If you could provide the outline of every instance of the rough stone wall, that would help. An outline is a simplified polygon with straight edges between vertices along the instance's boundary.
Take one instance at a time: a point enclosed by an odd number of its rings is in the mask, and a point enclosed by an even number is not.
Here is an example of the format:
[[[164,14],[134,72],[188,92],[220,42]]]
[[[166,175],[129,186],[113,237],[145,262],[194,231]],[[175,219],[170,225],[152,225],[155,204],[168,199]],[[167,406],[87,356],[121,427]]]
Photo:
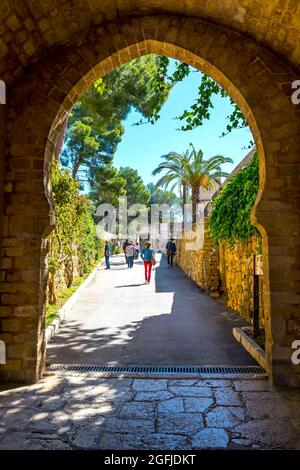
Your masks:
[[[0,247],[1,243],[2,232],[1,228],[3,224],[4,202],[4,182],[5,176],[4,178],[5,164],[5,109],[5,105],[0,104]],[[1,255],[0,257],[0,267],[1,265]]]
[[[72,270],[72,276],[73,280],[75,280],[81,276],[80,270],[79,267],[79,262],[78,257],[79,256],[76,255],[72,256],[72,262],[65,262],[61,265],[60,269],[57,270],[55,276],[55,284],[56,292],[62,291],[68,287],[68,281],[70,277],[70,270]]]
[[[205,219],[204,230],[203,245],[197,249],[189,249],[189,241],[184,238],[178,241],[178,264],[189,277],[202,289],[206,290],[213,297],[217,297],[221,294],[225,294],[227,306],[250,322],[253,316],[253,307],[254,293],[253,289],[254,279],[254,260],[253,256],[259,252],[258,248],[260,243],[258,237],[253,237],[244,243],[238,243],[233,246],[221,244],[217,247],[213,244],[209,236],[208,219]],[[260,326],[264,326],[264,317],[263,290],[265,287],[262,275],[260,278]]]
[[[50,48],[54,48],[63,43],[69,43],[83,30],[89,28],[93,25],[95,29],[107,21],[122,21],[126,18],[150,15],[174,15],[185,18],[202,18],[215,24],[219,23],[241,33],[246,32],[249,37],[262,43],[299,67],[300,61],[300,3],[296,0],[188,0],[184,1],[172,0],[158,0],[152,1],[138,0],[0,0],[0,60],[0,74],[9,84],[13,80],[20,80],[26,69],[39,61],[41,57],[46,55]]]
[[[218,292],[220,283],[219,268],[219,257],[218,250],[212,243],[208,233],[208,221],[206,218],[204,225],[204,231],[203,244],[197,249],[189,249],[189,241],[184,238],[178,240],[178,251],[177,260],[178,264],[183,270],[201,289],[205,289],[209,292]]]
[[[228,307],[238,313],[248,321],[251,321],[253,314],[254,288],[254,255],[259,253],[259,238],[253,237],[244,242],[237,243],[233,246],[229,246],[225,244],[220,244],[219,248],[219,252],[221,287],[226,297]],[[264,326],[263,287],[264,289],[263,276],[260,276],[260,303],[260,325]]]

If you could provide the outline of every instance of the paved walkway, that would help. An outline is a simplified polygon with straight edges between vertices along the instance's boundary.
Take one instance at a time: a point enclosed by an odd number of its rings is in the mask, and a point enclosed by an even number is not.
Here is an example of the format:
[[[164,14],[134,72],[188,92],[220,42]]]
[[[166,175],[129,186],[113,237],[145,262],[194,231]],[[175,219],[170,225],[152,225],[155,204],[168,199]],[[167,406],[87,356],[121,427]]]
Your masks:
[[[112,259],[112,267],[110,271],[100,270],[93,281],[73,308],[59,333],[50,343],[48,349],[48,360],[52,363],[104,364],[180,365],[248,365],[256,363],[232,336],[232,327],[244,325],[243,320],[218,302],[203,294],[191,280],[178,268],[168,269],[165,256],[152,273],[154,277],[150,286],[143,284],[144,280],[143,263],[139,261],[132,270],[128,270],[122,255]]]
[[[300,392],[275,392],[265,380],[190,380],[154,379],[107,379],[87,375],[77,376],[68,375],[59,377],[48,377],[33,386],[0,393],[0,449],[41,449],[45,450],[60,449],[141,449],[152,450],[224,448],[229,449],[300,449]]]
[[[69,374],[47,376],[36,385],[8,390],[0,392],[0,449],[41,449],[45,450],[68,449],[104,449],[108,450],[131,449],[159,450],[182,449],[300,449],[300,392],[282,392],[274,390],[265,379],[187,379],[104,378],[97,374]],[[130,271],[125,270],[120,258],[116,258],[111,272],[101,271],[73,310],[69,320],[50,345],[48,355],[53,362],[107,363],[188,364],[248,364],[253,362],[232,337],[231,328],[240,322],[235,315],[231,315],[223,306],[202,294],[192,282],[177,269],[169,270],[162,264],[155,272],[155,282],[150,286],[140,285],[143,278],[141,264]]]

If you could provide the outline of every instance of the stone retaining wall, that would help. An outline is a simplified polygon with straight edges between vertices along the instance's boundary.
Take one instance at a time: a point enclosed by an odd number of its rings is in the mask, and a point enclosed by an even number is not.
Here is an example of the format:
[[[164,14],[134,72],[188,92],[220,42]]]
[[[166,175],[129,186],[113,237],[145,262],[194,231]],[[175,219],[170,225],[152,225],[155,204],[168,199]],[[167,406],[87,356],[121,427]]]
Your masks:
[[[245,242],[238,243],[233,246],[222,244],[219,247],[220,273],[222,290],[226,297],[227,305],[233,310],[238,313],[248,321],[251,321],[253,315],[254,287],[254,256],[259,254],[260,246],[258,237],[253,237]],[[264,326],[264,317],[263,298],[262,294],[263,290],[263,276],[260,276],[259,284],[260,310],[260,325]]]
[[[215,292],[219,291],[220,282],[219,267],[219,257],[218,248],[213,246],[208,233],[208,221],[205,219],[204,228],[203,246],[196,250],[191,250],[188,246],[189,243],[186,239],[178,240],[178,253],[177,260],[178,264],[189,277],[194,281],[195,281],[200,288],[208,290],[210,292]]]
[[[219,246],[214,246],[209,236],[208,219],[206,219],[204,225],[204,233],[203,244],[200,249],[193,250],[188,248],[188,241],[184,239],[178,241],[178,264],[189,277],[201,288],[206,290],[213,297],[224,294],[228,306],[248,321],[251,321],[253,313],[253,294],[254,272],[254,256],[259,254],[260,244],[258,237],[253,237],[244,243],[239,243],[233,246],[222,244]],[[263,276],[260,276],[260,324],[264,327],[263,287]]]

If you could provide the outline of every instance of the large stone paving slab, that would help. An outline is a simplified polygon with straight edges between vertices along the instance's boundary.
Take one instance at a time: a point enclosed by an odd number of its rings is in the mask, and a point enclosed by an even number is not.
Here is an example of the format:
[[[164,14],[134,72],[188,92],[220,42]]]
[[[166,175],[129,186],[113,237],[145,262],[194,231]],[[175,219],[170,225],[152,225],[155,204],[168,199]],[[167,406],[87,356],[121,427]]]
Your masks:
[[[230,429],[241,423],[245,421],[245,413],[242,407],[235,407],[227,406],[229,407],[222,406],[218,406],[207,413],[206,418],[207,427],[224,428]]]
[[[155,407],[155,403],[132,402],[128,403],[125,403],[122,408],[120,413],[120,417],[123,418],[138,418],[153,419],[154,417]]]
[[[187,437],[174,434],[165,434],[155,433],[157,434],[152,434],[144,436],[141,439],[143,446],[146,446],[146,448],[156,450],[164,449],[175,450],[183,450],[189,448],[190,442]]]
[[[203,418],[197,413],[192,413],[179,413],[175,414],[173,413],[167,414],[169,413],[162,414],[158,416],[157,425],[158,432],[162,433],[182,435],[191,436],[195,434],[199,431],[204,427]]]
[[[163,401],[158,404],[158,412],[161,413],[168,413],[170,412],[179,413],[184,411],[183,400],[182,398],[171,398],[173,399],[165,400]]]
[[[167,388],[167,380],[163,379],[138,379],[133,382],[133,389],[137,391],[141,391],[145,392],[166,390]]]
[[[163,391],[137,392],[134,398],[135,401],[156,401],[158,402],[172,398],[173,398],[173,394],[170,391],[164,390]]]
[[[227,432],[223,429],[206,428],[202,430],[193,437],[192,442],[192,447],[195,449],[201,449],[212,448],[210,449],[226,448],[229,442],[229,437]]]
[[[212,397],[212,392],[211,388],[206,386],[202,387],[199,387],[195,385],[196,386],[187,386],[189,387],[181,386],[170,386],[169,389],[174,395],[183,396],[187,396],[194,397],[192,396],[205,397]]]
[[[213,404],[213,400],[209,398],[202,398],[196,397],[198,398],[192,397],[188,397],[184,398],[184,408],[186,412],[189,412],[202,413],[208,410]]]
[[[289,421],[278,419],[268,419],[264,420],[257,420],[251,421],[236,427],[235,432],[239,433],[240,435],[259,447],[266,448],[278,448],[282,449],[287,448],[296,448],[299,444],[299,436],[291,428]]]
[[[300,391],[282,391],[273,389],[265,380],[249,380],[207,379],[199,380],[100,378],[83,375],[77,377],[70,375],[48,377],[33,386],[14,389],[0,392],[0,449],[28,449],[37,450],[76,449],[147,450],[206,449],[300,449]]]
[[[125,418],[121,419],[112,417],[107,419],[106,424],[106,430],[109,432],[133,434],[146,434],[154,431],[154,421],[150,419],[134,419],[130,418],[126,419]]]
[[[229,388],[225,388],[223,389],[217,389],[215,392],[215,396],[217,405],[237,406],[241,406],[242,404],[241,400],[238,393]]]

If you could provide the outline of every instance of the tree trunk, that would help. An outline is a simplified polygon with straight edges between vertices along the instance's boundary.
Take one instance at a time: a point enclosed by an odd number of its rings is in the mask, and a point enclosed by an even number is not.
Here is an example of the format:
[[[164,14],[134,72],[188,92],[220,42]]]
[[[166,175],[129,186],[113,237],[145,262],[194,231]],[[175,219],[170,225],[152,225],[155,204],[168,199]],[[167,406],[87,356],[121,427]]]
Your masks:
[[[67,286],[67,288],[73,287],[72,286],[74,279],[74,267],[73,258],[71,254],[70,257],[66,260],[65,265],[65,278]]]
[[[56,270],[54,270],[49,273],[48,290],[48,301],[50,305],[55,305],[57,302],[56,292],[55,285],[55,278]]]
[[[197,218],[197,210],[199,202],[199,187],[195,188],[192,188],[192,223],[195,224],[196,224]]]
[[[54,151],[55,160],[59,162],[60,158],[63,146],[65,140],[68,122],[68,116],[63,123],[61,129],[57,138],[55,146]]]
[[[79,168],[81,163],[79,158],[75,163],[73,169],[72,173],[72,177],[75,181]]]
[[[182,207],[183,217],[183,228],[186,229],[187,227],[187,220],[185,206],[187,203],[187,186],[185,185],[183,185],[182,190],[182,199],[183,203]]]

